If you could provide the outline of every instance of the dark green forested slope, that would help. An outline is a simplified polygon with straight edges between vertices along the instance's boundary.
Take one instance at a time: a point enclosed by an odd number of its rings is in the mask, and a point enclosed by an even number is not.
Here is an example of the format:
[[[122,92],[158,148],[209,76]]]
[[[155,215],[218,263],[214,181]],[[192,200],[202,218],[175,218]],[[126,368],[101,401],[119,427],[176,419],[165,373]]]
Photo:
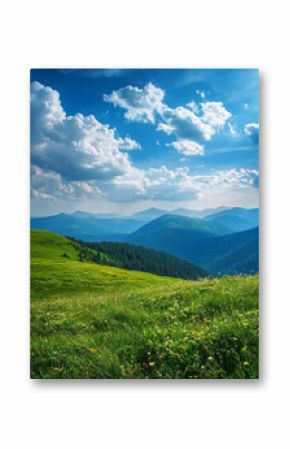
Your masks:
[[[209,275],[207,271],[196,265],[178,258],[169,254],[140,246],[131,245],[126,243],[110,242],[102,242],[98,243],[82,243],[83,247],[88,248],[95,251],[94,256],[90,259],[99,264],[98,254],[105,254],[110,260],[110,265],[132,270],[142,271],[157,274],[163,276],[178,277],[184,279],[189,279],[194,280],[199,278],[203,278]]]

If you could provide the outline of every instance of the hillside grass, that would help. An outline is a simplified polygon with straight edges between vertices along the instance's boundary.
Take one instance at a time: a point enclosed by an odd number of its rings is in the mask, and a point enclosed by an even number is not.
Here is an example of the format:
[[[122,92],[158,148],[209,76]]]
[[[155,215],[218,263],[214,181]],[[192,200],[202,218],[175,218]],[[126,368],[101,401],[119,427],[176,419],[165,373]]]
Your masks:
[[[240,277],[228,277],[191,282],[78,261],[78,252],[68,239],[43,231],[32,231],[31,256],[31,378],[166,378],[220,379],[233,378],[258,378],[258,276]]]

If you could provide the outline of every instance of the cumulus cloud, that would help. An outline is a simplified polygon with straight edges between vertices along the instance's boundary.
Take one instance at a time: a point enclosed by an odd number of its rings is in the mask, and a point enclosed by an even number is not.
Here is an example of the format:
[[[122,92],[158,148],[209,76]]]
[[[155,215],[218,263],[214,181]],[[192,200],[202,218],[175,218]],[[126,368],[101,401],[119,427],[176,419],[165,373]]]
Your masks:
[[[104,101],[111,103],[116,107],[122,108],[126,110],[125,115],[126,118],[131,121],[148,122],[155,123],[155,113],[162,111],[163,105],[164,91],[150,82],[142,88],[135,87],[129,85],[118,90],[114,91],[110,94],[103,94]]]
[[[175,108],[171,108],[164,103],[165,92],[150,82],[142,88],[129,85],[104,96],[103,97],[106,102],[112,103],[116,107],[126,109],[125,116],[128,120],[154,124],[158,118],[157,130],[176,137],[177,143],[172,142],[172,146],[179,152],[184,148],[183,144],[178,142],[185,140],[192,141],[191,150],[186,150],[188,155],[203,154],[201,142],[211,140],[212,136],[221,129],[226,122],[232,115],[225,107],[222,102],[215,102],[205,101],[198,104],[193,101],[189,102],[186,106],[179,106]],[[206,96],[204,91],[198,90],[196,91],[203,100]],[[188,142],[186,147],[189,148]]]
[[[211,140],[212,136],[219,130],[231,116],[231,113],[224,107],[222,102],[201,102],[198,108],[195,103],[190,103],[185,107],[181,106],[174,109],[167,108],[162,111],[162,117],[163,121],[159,124],[157,129],[165,132],[168,134],[175,134],[178,138],[182,138],[194,140]]]
[[[94,181],[73,181],[69,182],[63,179],[60,174],[49,170],[43,169],[37,166],[33,165],[31,167],[31,194],[32,198],[53,201],[86,198],[91,197],[96,199],[103,196],[102,192]]]
[[[245,125],[244,130],[245,134],[252,140],[254,144],[258,144],[259,140],[259,124],[257,123],[250,123]]]
[[[136,140],[129,138],[131,137],[127,137],[123,138],[118,138],[119,149],[124,150],[130,151],[132,150],[139,149],[140,151],[141,147],[140,144],[135,141]]]
[[[83,181],[93,179],[107,179],[130,171],[131,165],[127,154],[119,150],[130,150],[140,148],[139,144],[129,137],[124,139],[115,137],[115,131],[105,124],[100,123],[93,115],[86,116],[79,114],[71,116],[67,115],[61,104],[58,92],[35,81],[31,86],[31,158],[34,165],[59,173],[68,181]]]
[[[165,166],[155,168],[150,168],[146,170],[139,170],[134,174],[127,176],[121,176],[114,179],[108,187],[110,195],[113,201],[132,201],[149,199],[163,201],[176,201],[188,199],[189,200],[196,199],[198,194],[198,190],[189,185],[188,179],[190,179],[189,174],[189,169],[185,167],[170,169]]]
[[[253,169],[244,169],[246,168],[237,169],[233,168],[233,169],[217,171],[214,175],[208,176],[202,178],[202,182],[212,187],[216,186],[223,187],[233,188],[238,187],[253,187],[258,188],[259,178],[257,170]]]
[[[162,112],[162,116],[163,122],[159,123],[157,130],[162,131],[169,135],[173,134],[180,139],[201,140],[210,140],[212,136],[215,132],[214,127],[203,121],[201,117],[191,110],[186,107],[181,106],[174,109],[167,108]]]
[[[198,105],[194,102],[190,102],[185,107],[181,106],[174,109],[166,107],[162,111],[161,116],[162,120],[158,125],[157,130],[165,132],[168,135],[175,135],[178,139],[177,143],[174,142],[171,144],[179,153],[184,146],[181,142],[187,141],[186,148],[191,147],[192,151],[187,150],[187,155],[204,154],[204,148],[201,142],[211,140],[214,134],[220,130],[231,116],[231,114],[224,106],[222,102],[203,102]],[[192,144],[188,144],[191,140]]]
[[[204,154],[204,147],[196,142],[194,141],[184,139],[167,144],[167,146],[171,146],[176,149],[177,152],[179,153],[187,156],[202,155]]]
[[[214,128],[218,128],[223,126],[227,120],[231,117],[231,113],[225,108],[222,102],[204,102],[202,103],[201,104],[201,108],[203,113],[202,118],[203,121],[208,124]]]

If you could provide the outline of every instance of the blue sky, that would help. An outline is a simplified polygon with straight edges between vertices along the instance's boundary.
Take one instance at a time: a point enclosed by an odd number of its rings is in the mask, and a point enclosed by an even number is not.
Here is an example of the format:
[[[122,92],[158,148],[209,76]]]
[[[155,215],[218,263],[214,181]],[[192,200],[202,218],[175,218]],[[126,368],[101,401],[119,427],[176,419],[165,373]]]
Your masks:
[[[31,71],[31,181],[32,193],[31,208],[32,214],[41,215],[84,209],[93,212],[117,212],[126,214],[152,206],[172,209],[176,207],[203,208],[223,205],[253,207],[258,205],[259,74],[257,70],[251,69],[35,69]]]

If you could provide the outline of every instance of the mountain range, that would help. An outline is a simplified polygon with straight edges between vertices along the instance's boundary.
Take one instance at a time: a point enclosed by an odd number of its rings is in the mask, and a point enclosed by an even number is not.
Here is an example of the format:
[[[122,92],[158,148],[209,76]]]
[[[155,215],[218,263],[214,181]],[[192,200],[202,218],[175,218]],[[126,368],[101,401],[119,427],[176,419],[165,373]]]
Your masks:
[[[254,209],[221,207],[217,209],[206,209],[202,211],[195,211],[187,209],[179,209],[169,212],[161,209],[153,208],[138,212],[130,216],[119,216],[111,214],[93,214],[81,211],[77,211],[71,214],[62,214],[46,217],[31,218],[31,228],[49,231],[89,242],[99,242],[103,241],[118,242],[124,242],[133,245],[141,246],[165,252],[187,261],[198,265],[214,274],[254,273],[258,271],[258,239],[259,209]]]

